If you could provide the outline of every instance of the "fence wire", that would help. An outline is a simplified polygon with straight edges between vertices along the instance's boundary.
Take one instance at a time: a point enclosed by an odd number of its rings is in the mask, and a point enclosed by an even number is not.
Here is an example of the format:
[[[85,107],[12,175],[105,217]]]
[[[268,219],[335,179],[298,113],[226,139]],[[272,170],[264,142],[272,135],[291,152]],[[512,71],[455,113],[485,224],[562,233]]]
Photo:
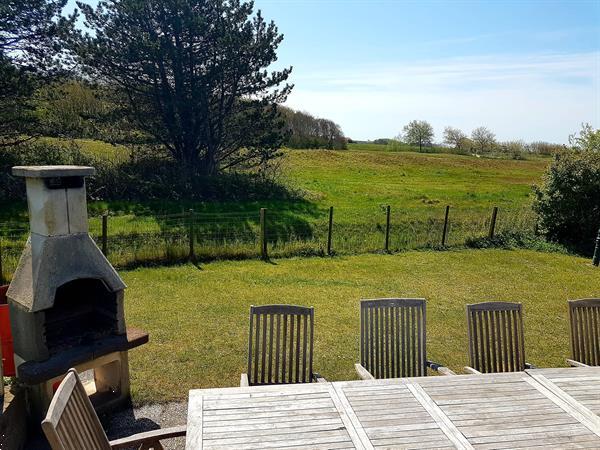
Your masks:
[[[106,233],[103,232],[103,217],[89,217],[90,234],[99,247],[106,250],[109,261],[119,268],[137,264],[170,262],[188,259],[192,256],[199,260],[260,258],[263,238],[269,257],[327,255],[329,226],[329,209],[310,211],[274,210],[265,211],[264,229],[261,228],[260,211],[221,213],[185,213],[169,215],[109,215],[106,219]],[[489,236],[493,209],[450,208],[447,224],[445,220],[445,207],[434,206],[421,209],[406,209],[391,207],[388,228],[387,209],[384,204],[369,208],[334,208],[331,241],[332,254],[353,254],[441,247],[443,242],[452,247],[465,245],[469,240]],[[0,257],[5,280],[15,269],[29,233],[29,224],[20,222],[0,223]],[[534,232],[535,216],[529,208],[517,209],[499,209],[495,228],[495,233],[518,232]]]

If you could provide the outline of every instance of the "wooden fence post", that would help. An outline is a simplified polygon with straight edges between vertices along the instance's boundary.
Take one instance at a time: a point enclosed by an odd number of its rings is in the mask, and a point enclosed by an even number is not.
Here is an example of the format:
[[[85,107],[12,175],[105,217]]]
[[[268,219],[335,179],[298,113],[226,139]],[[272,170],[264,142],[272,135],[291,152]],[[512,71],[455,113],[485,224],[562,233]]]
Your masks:
[[[597,267],[600,266],[600,229],[597,236],[595,250],[593,258],[593,265]]]
[[[385,238],[385,242],[384,249],[386,253],[389,252],[390,231],[391,213],[391,207],[389,204],[386,208],[386,223]]]
[[[101,240],[102,252],[106,258],[107,256],[108,258],[108,238],[107,234],[108,230],[108,211],[105,211],[102,216],[102,235]]]
[[[268,260],[267,237],[266,212],[267,212],[266,208],[260,208],[260,236],[261,254],[261,258],[266,261]]]
[[[327,255],[331,256],[332,252],[332,242],[333,220],[334,208],[332,205],[329,210],[329,219],[328,228],[327,249]]]
[[[444,224],[442,238],[442,246],[446,246],[447,235],[448,233],[448,228],[450,205],[446,206]]]
[[[194,240],[195,234],[194,219],[194,210],[190,208],[189,213],[189,259],[192,261],[196,260],[195,259],[195,251],[194,244],[195,238]]]
[[[490,226],[489,231],[489,239],[493,239],[494,238],[496,225],[498,211],[498,207],[494,207],[493,209]]]

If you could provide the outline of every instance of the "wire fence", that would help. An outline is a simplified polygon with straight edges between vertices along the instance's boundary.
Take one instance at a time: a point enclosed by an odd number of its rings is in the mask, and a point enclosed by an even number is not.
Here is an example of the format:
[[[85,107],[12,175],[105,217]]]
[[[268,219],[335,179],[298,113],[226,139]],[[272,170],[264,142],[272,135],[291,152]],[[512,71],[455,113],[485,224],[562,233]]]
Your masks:
[[[90,217],[90,234],[113,265],[121,268],[139,264],[155,264],[193,259],[200,261],[220,259],[241,259],[301,256],[323,256],[329,254],[351,254],[399,251],[413,249],[463,246],[470,240],[506,232],[534,232],[535,218],[530,208],[511,210],[502,208],[494,214],[493,210],[454,208],[435,207],[412,210],[379,205],[370,209],[335,208],[310,212],[287,210],[270,210],[224,213],[199,213],[191,211],[172,215],[106,215],[102,217]],[[8,280],[15,269],[29,234],[29,223],[17,222],[0,223],[0,271]]]

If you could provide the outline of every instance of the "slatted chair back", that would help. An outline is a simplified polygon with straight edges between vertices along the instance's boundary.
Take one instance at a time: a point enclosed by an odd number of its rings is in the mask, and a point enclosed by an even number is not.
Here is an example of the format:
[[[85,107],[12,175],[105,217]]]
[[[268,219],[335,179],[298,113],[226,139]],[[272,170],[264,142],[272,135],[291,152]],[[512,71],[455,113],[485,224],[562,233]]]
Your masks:
[[[248,379],[249,385],[285,384],[298,383],[309,383],[313,381],[313,348],[314,326],[314,309],[310,307],[304,307],[289,305],[267,305],[265,306],[251,306],[250,315],[250,326],[248,348]]]
[[[467,325],[469,345],[469,358],[471,367],[482,373],[514,372],[525,370],[525,362],[524,337],[522,314],[522,305],[518,303],[494,302],[488,302],[479,304],[467,305]]]
[[[361,365],[365,368],[376,378],[392,378],[426,376],[426,301],[422,299],[395,299],[361,300]]]
[[[59,386],[52,400],[45,419],[42,423],[42,428],[53,450],[109,450],[111,447],[96,413],[75,370],[71,369]]]
[[[585,299],[579,300],[569,301],[569,315],[571,330],[571,347],[572,359],[581,363],[593,366],[600,366],[600,299]]]

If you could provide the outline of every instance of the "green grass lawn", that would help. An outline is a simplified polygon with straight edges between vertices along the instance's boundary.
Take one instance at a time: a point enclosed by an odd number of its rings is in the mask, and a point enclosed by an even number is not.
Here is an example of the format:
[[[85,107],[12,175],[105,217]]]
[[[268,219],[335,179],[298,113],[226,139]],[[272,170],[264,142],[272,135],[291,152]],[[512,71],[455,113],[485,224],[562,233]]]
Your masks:
[[[585,259],[561,254],[497,250],[464,250],[441,252],[410,252],[393,255],[368,255],[344,257],[276,260],[272,264],[256,261],[211,263],[198,268],[192,265],[127,271],[121,273],[129,287],[126,293],[126,310],[128,325],[142,328],[150,332],[150,343],[131,352],[131,372],[134,401],[138,403],[185,399],[190,388],[236,386],[245,367],[249,306],[272,303],[289,303],[315,306],[315,370],[330,380],[355,379],[353,364],[358,360],[359,298],[396,296],[423,297],[428,300],[428,357],[459,371],[467,362],[465,304],[493,300],[518,301],[524,303],[526,349],[528,361],[540,366],[562,366],[569,353],[566,299],[598,296],[600,289],[599,271]]]

